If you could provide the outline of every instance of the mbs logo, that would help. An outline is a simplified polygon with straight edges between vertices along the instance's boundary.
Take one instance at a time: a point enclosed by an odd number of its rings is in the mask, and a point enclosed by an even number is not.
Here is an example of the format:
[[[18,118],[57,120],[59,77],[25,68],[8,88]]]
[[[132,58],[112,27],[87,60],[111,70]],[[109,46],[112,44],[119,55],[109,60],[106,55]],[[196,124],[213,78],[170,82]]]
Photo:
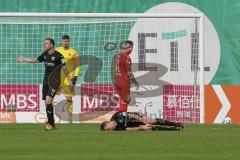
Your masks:
[[[37,85],[0,85],[0,89],[1,93],[0,98],[0,111],[3,112],[39,112],[39,86]]]
[[[104,111],[111,111],[115,110],[118,106],[118,97],[115,90],[113,85],[109,84],[87,84],[85,85],[81,85],[81,112]]]

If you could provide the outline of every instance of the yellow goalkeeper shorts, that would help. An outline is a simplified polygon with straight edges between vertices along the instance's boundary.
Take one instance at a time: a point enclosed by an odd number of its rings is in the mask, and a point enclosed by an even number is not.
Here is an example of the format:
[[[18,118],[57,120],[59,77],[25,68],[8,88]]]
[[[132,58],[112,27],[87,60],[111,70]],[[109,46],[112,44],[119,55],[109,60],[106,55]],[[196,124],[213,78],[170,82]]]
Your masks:
[[[60,86],[58,92],[58,94],[64,94],[66,98],[67,97],[71,97],[75,96],[75,94],[74,90],[72,91],[70,90],[69,85],[65,84],[64,84]]]

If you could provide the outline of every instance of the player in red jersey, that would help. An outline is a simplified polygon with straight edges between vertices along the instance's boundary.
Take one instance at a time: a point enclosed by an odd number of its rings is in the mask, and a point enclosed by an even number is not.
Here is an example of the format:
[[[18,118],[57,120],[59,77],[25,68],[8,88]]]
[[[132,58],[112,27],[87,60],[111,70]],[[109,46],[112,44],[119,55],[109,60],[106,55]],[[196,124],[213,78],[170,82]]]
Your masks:
[[[115,86],[120,98],[120,102],[118,110],[118,112],[123,112],[123,113],[127,112],[128,106],[131,100],[130,97],[130,84],[131,80],[136,86],[138,90],[139,86],[139,85],[134,76],[131,70],[131,59],[129,55],[130,54],[131,54],[133,47],[133,42],[129,40],[128,39],[125,43],[124,49],[117,55],[115,62]]]

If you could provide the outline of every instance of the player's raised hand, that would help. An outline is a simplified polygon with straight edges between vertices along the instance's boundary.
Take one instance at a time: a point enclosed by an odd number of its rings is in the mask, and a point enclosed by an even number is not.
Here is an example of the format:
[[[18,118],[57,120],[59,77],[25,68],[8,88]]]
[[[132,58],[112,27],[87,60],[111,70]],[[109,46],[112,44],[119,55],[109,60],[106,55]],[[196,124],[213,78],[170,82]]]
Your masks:
[[[19,62],[24,62],[25,58],[23,56],[19,55],[20,56],[16,57],[16,61]]]

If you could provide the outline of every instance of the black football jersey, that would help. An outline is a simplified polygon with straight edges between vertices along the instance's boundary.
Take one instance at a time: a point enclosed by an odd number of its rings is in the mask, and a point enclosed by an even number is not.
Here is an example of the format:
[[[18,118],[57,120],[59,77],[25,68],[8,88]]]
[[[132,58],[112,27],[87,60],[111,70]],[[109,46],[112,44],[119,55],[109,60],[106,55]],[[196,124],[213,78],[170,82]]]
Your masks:
[[[54,78],[58,79],[59,81],[60,79],[61,67],[66,65],[64,59],[64,58],[58,51],[54,51],[52,54],[48,54],[48,52],[46,51],[44,52],[37,58],[39,62],[44,62],[45,64],[45,68],[44,83],[48,83],[49,76],[54,73]]]
[[[117,112],[114,114],[113,115],[111,119],[111,121],[115,121],[117,124],[117,125],[114,130],[117,131],[121,131],[126,130],[127,127],[131,128],[134,127],[139,127],[140,125],[144,125],[144,123],[138,119],[134,118],[130,118],[129,116],[129,112],[126,117],[124,116],[123,116],[122,112]]]
[[[125,122],[125,118],[122,113],[123,112],[117,112],[114,114],[113,115],[110,121],[114,121],[118,124],[117,125],[114,130],[118,131],[122,130],[126,130]]]

